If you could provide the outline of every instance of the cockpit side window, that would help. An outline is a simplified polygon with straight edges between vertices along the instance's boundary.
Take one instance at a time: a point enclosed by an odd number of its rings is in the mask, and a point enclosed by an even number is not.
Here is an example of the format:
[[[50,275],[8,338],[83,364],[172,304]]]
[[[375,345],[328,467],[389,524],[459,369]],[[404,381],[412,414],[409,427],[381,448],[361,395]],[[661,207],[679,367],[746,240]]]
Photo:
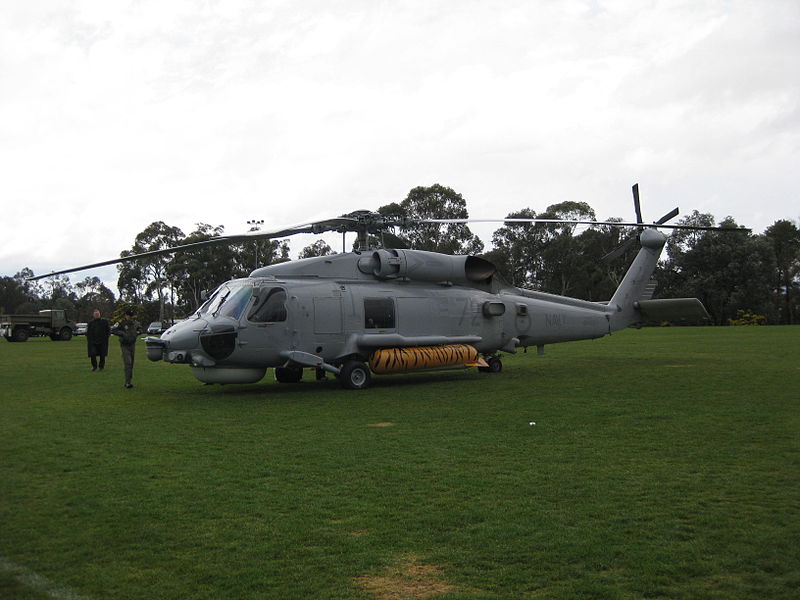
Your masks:
[[[258,323],[279,322],[286,321],[287,317],[286,302],[287,296],[285,291],[281,288],[273,288],[269,290],[262,289],[256,302],[250,311],[247,317],[249,321]]]

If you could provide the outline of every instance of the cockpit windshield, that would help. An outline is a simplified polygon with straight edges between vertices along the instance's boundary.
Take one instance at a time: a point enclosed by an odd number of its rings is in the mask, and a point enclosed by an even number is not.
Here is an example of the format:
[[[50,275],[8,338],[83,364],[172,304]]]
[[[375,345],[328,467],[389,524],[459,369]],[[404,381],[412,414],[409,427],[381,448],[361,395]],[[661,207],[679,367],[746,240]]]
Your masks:
[[[244,285],[230,294],[219,309],[219,316],[226,316],[238,320],[249,301],[253,292],[253,285]]]
[[[253,289],[252,285],[241,282],[228,282],[220,286],[205,303],[201,305],[195,313],[195,316],[200,317],[209,315],[214,316],[222,315],[238,319],[249,300],[252,295]]]

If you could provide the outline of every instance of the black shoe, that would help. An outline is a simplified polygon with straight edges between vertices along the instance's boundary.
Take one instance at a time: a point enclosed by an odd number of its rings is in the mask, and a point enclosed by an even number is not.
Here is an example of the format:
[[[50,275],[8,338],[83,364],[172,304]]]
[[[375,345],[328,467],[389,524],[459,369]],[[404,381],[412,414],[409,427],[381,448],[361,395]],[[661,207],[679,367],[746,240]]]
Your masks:
[[[92,367],[92,369],[91,369],[93,372],[97,370],[97,367]]]
[[[133,388],[133,385],[129,383],[128,383],[123,386],[126,388]]]

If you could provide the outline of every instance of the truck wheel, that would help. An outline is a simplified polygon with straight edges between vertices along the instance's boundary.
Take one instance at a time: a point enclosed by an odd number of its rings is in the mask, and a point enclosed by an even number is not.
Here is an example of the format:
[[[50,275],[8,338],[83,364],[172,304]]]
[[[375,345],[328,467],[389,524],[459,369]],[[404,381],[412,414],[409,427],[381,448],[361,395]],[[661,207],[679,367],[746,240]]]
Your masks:
[[[341,384],[344,388],[356,390],[365,389],[371,384],[371,373],[368,367],[362,362],[356,360],[352,360],[345,363],[341,369],[338,376]]]
[[[68,327],[62,327],[58,334],[57,340],[62,341],[70,341],[72,337],[72,330]]]
[[[29,337],[29,332],[26,328],[22,327],[15,327],[12,333],[11,341],[16,342],[25,342]]]
[[[275,379],[280,383],[298,383],[302,379],[303,369],[298,367],[275,367]]]

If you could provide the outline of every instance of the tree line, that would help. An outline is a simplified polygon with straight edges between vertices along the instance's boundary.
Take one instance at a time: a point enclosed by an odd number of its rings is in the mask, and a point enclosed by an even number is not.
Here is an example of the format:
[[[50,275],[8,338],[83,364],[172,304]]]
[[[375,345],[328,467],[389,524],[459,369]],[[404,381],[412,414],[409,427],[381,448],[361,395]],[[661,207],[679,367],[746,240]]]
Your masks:
[[[655,274],[656,298],[697,297],[705,304],[715,324],[760,323],[795,324],[800,314],[800,233],[794,222],[782,218],[759,234],[743,231],[709,231],[675,230],[670,236]],[[463,224],[434,225],[424,224],[398,230],[398,234],[370,240],[374,244],[456,254],[481,254],[496,264],[503,277],[515,286],[595,301],[610,299],[639,247],[629,241],[637,235],[637,228],[600,225],[578,228],[573,224],[505,224],[492,234],[492,249],[484,253],[484,243]],[[191,313],[201,302],[201,294],[232,278],[247,276],[255,267],[289,261],[289,245],[286,240],[252,240],[130,261],[118,265],[119,298],[96,277],[88,277],[73,285],[67,276],[55,276],[41,283],[26,281],[33,273],[27,268],[12,277],[0,277],[0,308],[5,312],[26,312],[46,308],[72,308],[81,320],[87,320],[95,306],[108,315],[122,303],[139,306],[141,320],[165,320]],[[469,218],[464,198],[449,187],[437,185],[413,188],[403,201],[379,207],[380,214],[416,218]],[[200,223],[188,234],[159,220],[145,227],[124,256],[207,240],[224,234],[224,227]],[[596,220],[593,208],[585,202],[564,202],[550,205],[540,214],[527,207],[509,214],[505,218],[534,218]],[[715,226],[730,230],[740,227],[730,216],[717,222],[713,215],[695,211],[678,221],[678,225]],[[299,251],[299,259],[335,253],[326,242],[319,240]]]

